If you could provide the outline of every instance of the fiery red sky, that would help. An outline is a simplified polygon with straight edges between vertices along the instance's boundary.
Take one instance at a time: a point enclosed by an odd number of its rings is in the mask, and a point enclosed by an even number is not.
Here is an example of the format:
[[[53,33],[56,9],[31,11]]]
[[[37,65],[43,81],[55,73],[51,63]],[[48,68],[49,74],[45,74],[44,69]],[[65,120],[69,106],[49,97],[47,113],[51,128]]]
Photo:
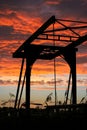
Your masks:
[[[41,25],[53,15],[58,19],[64,19],[84,21],[87,22],[87,1],[85,0],[35,0],[25,0],[27,1],[21,0],[12,0],[6,1],[8,0],[3,0],[1,1],[0,2],[0,86],[12,86],[17,85],[18,78],[20,70],[21,63],[21,59],[17,59],[12,57],[12,55],[18,47],[22,45],[24,41],[32,35]],[[38,86],[43,84],[44,85],[43,90],[45,86],[46,85],[50,85],[50,87],[53,83],[53,76],[52,78],[53,70],[53,61],[48,62],[50,61],[43,62],[45,61],[38,60],[33,67],[32,74],[33,76],[32,81],[32,85],[38,85]],[[78,81],[78,85],[81,86],[87,86],[87,42],[84,43],[78,47],[77,58],[77,63]],[[56,64],[57,66],[57,76],[58,74],[57,83],[62,86],[66,85],[67,81],[67,75],[69,72],[69,68],[65,62],[60,58],[58,59]],[[83,31],[78,31],[82,34],[87,33],[87,30]],[[39,86],[34,89],[41,89]],[[47,88],[45,88],[45,89],[49,89]]]

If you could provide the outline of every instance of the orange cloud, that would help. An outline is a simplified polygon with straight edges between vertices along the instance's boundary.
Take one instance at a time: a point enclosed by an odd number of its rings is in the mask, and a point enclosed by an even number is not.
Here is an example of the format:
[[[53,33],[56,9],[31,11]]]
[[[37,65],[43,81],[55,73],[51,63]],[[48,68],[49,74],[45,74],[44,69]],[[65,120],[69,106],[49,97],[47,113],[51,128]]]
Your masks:
[[[1,75],[3,76],[5,75],[10,76],[15,75],[13,76],[18,76],[20,71],[21,63],[21,59],[16,59],[12,58],[12,55],[15,50],[30,36],[41,26],[43,22],[44,22],[42,18],[38,16],[39,17],[32,17],[27,14],[27,13],[19,11],[14,11],[9,9],[4,12],[7,14],[5,14],[2,12],[0,12],[3,16],[0,19],[0,27],[1,25],[3,30],[3,27],[7,29],[8,30],[5,30],[2,37],[1,38],[0,49],[1,47],[0,53],[1,51],[1,58],[2,60],[0,61]],[[32,75],[35,74],[52,74],[54,70],[54,66],[53,61],[51,61],[37,60],[33,66],[32,71]],[[59,58],[59,62],[57,59],[56,64],[56,73],[58,74],[69,73],[69,66],[63,60],[62,62]],[[77,67],[78,69],[78,73],[87,73],[86,67],[83,63],[79,61],[79,63]],[[48,43],[48,40],[44,41],[45,40],[35,40],[34,43],[37,44],[44,44],[48,45],[49,44],[53,44],[53,41],[49,41]],[[53,5],[60,4],[60,1],[56,2],[57,1],[47,1],[48,6],[49,5]],[[72,35],[71,31],[66,31],[62,32],[62,31],[55,34],[57,34]],[[78,57],[77,58],[85,58],[87,55],[84,51],[83,53],[79,53]],[[63,29],[63,25],[60,25],[58,22],[55,26],[55,28],[57,27],[61,28],[62,27]],[[68,22],[64,22],[65,25],[68,26],[74,25]],[[56,45],[66,45],[66,43],[63,43],[57,42]],[[87,30],[81,30],[83,31],[78,31],[82,33],[80,34],[85,34]],[[48,28],[48,30],[53,28],[53,26],[52,26]],[[75,17],[71,16],[68,17],[71,18],[73,17],[75,20]],[[86,63],[86,61],[83,62]],[[5,32],[8,31],[7,33]],[[7,27],[9,28],[6,28]]]

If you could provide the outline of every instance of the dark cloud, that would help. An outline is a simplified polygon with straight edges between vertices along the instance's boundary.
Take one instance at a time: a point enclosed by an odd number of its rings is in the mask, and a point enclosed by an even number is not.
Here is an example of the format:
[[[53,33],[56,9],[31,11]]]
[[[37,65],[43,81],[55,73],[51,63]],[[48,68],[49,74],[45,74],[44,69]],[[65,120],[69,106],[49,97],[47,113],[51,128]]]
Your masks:
[[[58,0],[54,1],[50,0],[51,1],[47,0],[36,0],[38,1],[33,0],[29,1],[31,0],[25,0],[27,1],[21,0],[9,0],[8,2],[6,0],[0,1],[0,6],[1,10],[5,9],[9,9],[15,11],[20,11],[27,12],[25,13],[32,17],[39,16],[43,18],[49,17],[54,14],[55,15],[59,17],[67,17],[65,16],[70,17],[68,16],[73,17],[77,17],[81,18],[82,17],[86,17],[87,19],[86,11],[87,13],[87,2],[84,0]],[[55,4],[50,4],[52,1],[52,3],[54,2]]]
[[[87,63],[87,42],[84,43],[86,44],[82,43],[79,47],[78,45],[77,58],[76,60],[77,64],[82,64]]]
[[[36,0],[38,1],[32,0],[25,0],[27,1],[21,0],[17,0],[13,1],[15,0],[9,0],[7,3],[7,0],[2,0],[4,1],[0,1],[0,5],[4,5],[15,6],[23,6],[27,5],[25,6],[30,5],[37,5],[43,2],[44,1],[46,0]]]
[[[42,5],[43,5],[44,0],[36,0],[38,1],[32,0],[25,0],[27,1],[21,0],[14,0],[16,1],[12,0],[9,0],[8,2],[6,0],[0,1],[1,10],[6,9],[4,10],[9,9],[15,11],[20,11],[28,13],[28,15],[33,16],[31,15],[35,13],[35,15],[37,11],[37,14],[41,12],[41,10],[40,10]]]
[[[40,80],[42,81],[31,81],[31,85],[44,85],[45,84],[44,80]]]
[[[47,83],[47,87],[49,84],[49,86],[53,86],[54,84],[54,80],[52,79],[48,81],[41,80],[37,81],[32,80],[31,83],[31,85],[46,85]],[[14,85],[18,83],[18,81],[16,80],[9,80],[11,79],[7,80],[2,80],[1,78],[0,83],[0,85]],[[56,82],[58,86],[61,85],[65,84],[64,83],[64,80],[58,79]]]
[[[16,41],[17,39],[17,41],[21,39],[22,40],[26,39],[27,38],[31,35],[30,34],[29,32],[25,34],[23,34],[20,28],[19,32],[15,32],[15,31],[13,27],[14,26],[0,26],[0,40],[11,40],[9,41],[14,40]]]
[[[14,32],[14,30],[12,26],[0,26],[0,40],[10,39],[10,35]]]
[[[5,86],[17,84],[17,81],[16,80],[10,81],[12,80],[0,80],[0,85],[7,85]]]
[[[64,80],[58,79],[57,81],[56,79],[56,84],[59,86],[64,84]],[[45,82],[50,86],[55,84],[55,81],[54,80],[50,80],[50,81]]]
[[[64,17],[75,17],[80,19],[86,17],[87,19],[86,11],[87,13],[87,2],[86,2],[83,0],[74,0],[76,1],[72,0],[61,0],[60,4],[54,6],[54,9],[59,10],[60,10],[61,16]]]
[[[87,54],[86,56],[78,57],[76,62],[78,63],[76,64],[80,64],[87,63]]]
[[[78,79],[77,82],[80,86],[87,86],[87,79],[85,78],[86,79],[82,78],[84,79]]]

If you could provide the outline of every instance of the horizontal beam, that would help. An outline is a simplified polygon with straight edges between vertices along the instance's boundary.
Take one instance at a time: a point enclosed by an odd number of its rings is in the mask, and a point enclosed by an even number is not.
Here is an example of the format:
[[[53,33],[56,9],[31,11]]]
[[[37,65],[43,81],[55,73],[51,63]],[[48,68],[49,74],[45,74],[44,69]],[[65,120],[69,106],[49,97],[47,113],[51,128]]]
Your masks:
[[[39,54],[39,57],[38,55],[37,59],[50,60],[56,57],[61,55],[63,53],[64,49],[67,49],[68,52],[68,49],[72,49],[86,41],[87,41],[87,35],[84,36],[80,37],[75,41],[74,41],[70,44],[64,47],[56,46],[41,45],[30,44],[27,46],[27,50],[29,47],[29,51],[28,52],[30,53],[25,53],[26,51],[25,49],[24,52],[13,53],[13,57],[16,58],[25,58],[29,55],[26,54],[31,54],[32,51],[33,56]],[[52,53],[50,52],[55,51]],[[48,52],[47,54],[45,53]]]
[[[69,36],[65,35],[67,36],[63,35],[59,35],[47,34],[42,34],[38,37],[37,38],[37,39],[44,40],[53,40],[58,41],[71,42],[75,41],[78,37],[76,36]]]
[[[13,53],[13,58],[25,58],[28,57],[28,54],[30,57],[33,57],[29,55],[29,54],[37,55],[37,53],[39,53],[39,57],[38,58],[43,59],[43,58],[40,58],[44,56],[40,56],[41,54],[44,55],[46,52],[49,53],[53,51],[54,52],[62,49],[63,47],[60,47],[61,46],[35,45],[35,44],[30,44],[27,46],[28,53],[26,53],[26,50],[23,51],[23,52]],[[46,58],[46,56],[45,56],[45,59],[48,59],[48,58]],[[34,52],[32,53],[32,52]],[[26,49],[26,48],[25,48]],[[28,49],[29,48],[29,49]]]

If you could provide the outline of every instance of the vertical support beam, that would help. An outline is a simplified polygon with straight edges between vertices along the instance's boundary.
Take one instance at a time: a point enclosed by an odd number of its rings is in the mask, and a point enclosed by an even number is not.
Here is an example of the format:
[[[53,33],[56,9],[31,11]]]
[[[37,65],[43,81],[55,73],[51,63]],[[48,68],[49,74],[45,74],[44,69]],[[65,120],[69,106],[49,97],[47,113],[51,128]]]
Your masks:
[[[31,70],[30,59],[28,58],[26,58],[26,110],[29,110],[30,108],[30,84]]]
[[[26,110],[28,111],[30,108],[30,84],[31,80],[30,82],[31,78],[30,80],[31,76],[31,71],[32,67],[40,52],[38,52],[40,51],[35,48],[30,46],[25,46],[25,50],[24,54],[25,52],[26,62],[26,98],[25,96],[26,100],[25,103],[26,101]]]
[[[77,91],[76,78],[76,51],[74,50],[72,54],[72,58],[70,59],[72,59],[70,67],[71,67],[72,79],[72,93],[71,91],[72,95],[72,103],[75,104],[77,103]]]
[[[65,60],[66,60],[70,67],[72,76],[72,85],[71,96],[72,100],[71,98],[72,101],[72,104],[76,104],[77,102],[77,91],[76,78],[76,54],[77,48],[71,48],[70,50],[66,49],[65,51],[64,49],[63,55]]]

